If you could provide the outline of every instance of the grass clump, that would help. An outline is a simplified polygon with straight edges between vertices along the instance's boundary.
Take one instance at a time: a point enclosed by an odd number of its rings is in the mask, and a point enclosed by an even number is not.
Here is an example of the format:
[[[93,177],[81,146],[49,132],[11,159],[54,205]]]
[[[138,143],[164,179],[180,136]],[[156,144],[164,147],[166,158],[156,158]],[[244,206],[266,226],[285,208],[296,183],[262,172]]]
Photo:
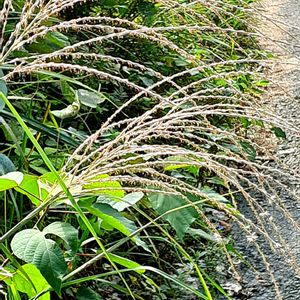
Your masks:
[[[60,296],[65,299],[84,299],[80,295],[88,294],[92,299],[128,299],[170,299],[187,298],[212,299],[220,294],[230,298],[215,279],[214,273],[203,258],[208,244],[223,252],[232,268],[234,276],[238,277],[233,260],[236,254],[227,238],[226,224],[231,218],[250,236],[256,231],[267,239],[273,249],[277,243],[270,236],[261,217],[262,209],[250,190],[255,190],[270,198],[272,190],[271,182],[282,185],[272,174],[286,174],[274,168],[269,168],[256,162],[257,155],[266,150],[247,136],[248,129],[262,127],[282,134],[281,126],[288,125],[260,107],[259,99],[265,85],[257,71],[267,58],[257,48],[254,32],[248,30],[246,18],[251,1],[112,1],[48,0],[21,1],[3,0],[0,17],[1,23],[0,87],[3,142],[0,147],[14,162],[19,172],[0,178],[4,191],[14,188],[11,198],[5,193],[3,208],[5,218],[1,225],[1,249],[5,258],[2,268],[3,292],[10,299],[20,299],[21,295],[34,299]],[[239,213],[235,195],[242,195],[249,203],[258,223],[249,220]],[[202,243],[200,248],[189,246],[193,239]],[[12,197],[17,198],[16,207],[9,206]],[[20,279],[26,281],[26,289],[19,286]],[[178,275],[177,266],[184,271]],[[17,219],[17,209],[22,219]]]

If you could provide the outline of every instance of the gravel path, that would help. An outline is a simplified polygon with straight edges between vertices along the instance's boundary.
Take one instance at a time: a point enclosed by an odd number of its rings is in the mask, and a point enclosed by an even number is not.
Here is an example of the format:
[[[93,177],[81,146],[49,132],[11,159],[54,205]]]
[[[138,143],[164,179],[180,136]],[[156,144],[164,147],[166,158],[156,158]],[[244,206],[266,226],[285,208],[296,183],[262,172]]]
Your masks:
[[[233,299],[269,300],[273,299],[294,300],[300,300],[300,274],[298,270],[300,265],[300,234],[296,224],[275,205],[269,202],[260,194],[254,196],[268,213],[267,218],[272,218],[278,229],[277,234],[266,220],[266,228],[270,235],[278,244],[278,253],[273,252],[266,241],[260,237],[254,242],[248,241],[238,228],[233,227],[233,235],[237,242],[235,246],[240,252],[255,268],[256,272],[251,271],[245,264],[241,263],[237,266],[242,276],[241,285],[242,289],[234,294]],[[277,64],[269,71],[273,83],[265,97],[266,106],[275,108],[277,113],[285,119],[290,120],[300,128],[300,5],[300,0],[289,0],[285,1],[275,0],[268,0],[262,4],[266,10],[263,14],[269,18],[270,22],[264,21],[260,28],[263,33],[275,40],[281,40],[280,44],[275,45],[267,39],[262,41],[263,47],[277,53],[282,63]],[[275,151],[276,156],[280,158],[292,173],[300,174],[300,137],[287,135],[287,139],[280,143]],[[278,187],[277,191],[281,202],[295,222],[300,223],[300,204],[295,197],[288,195],[287,191]],[[239,209],[248,218],[256,222],[250,207],[241,199]],[[285,180],[289,191],[294,191],[296,196],[300,194],[300,182],[295,180]],[[265,255],[267,264],[263,263],[262,258],[254,245],[258,245]],[[281,256],[279,252],[285,242],[286,248]],[[272,280],[276,280],[277,290],[272,283]],[[268,166],[272,166],[272,162],[268,162]],[[290,260],[282,258],[288,256]],[[267,271],[268,265],[271,270]],[[272,24],[274,20],[277,25]],[[290,248],[290,253],[286,250]],[[293,270],[289,265],[293,265]]]

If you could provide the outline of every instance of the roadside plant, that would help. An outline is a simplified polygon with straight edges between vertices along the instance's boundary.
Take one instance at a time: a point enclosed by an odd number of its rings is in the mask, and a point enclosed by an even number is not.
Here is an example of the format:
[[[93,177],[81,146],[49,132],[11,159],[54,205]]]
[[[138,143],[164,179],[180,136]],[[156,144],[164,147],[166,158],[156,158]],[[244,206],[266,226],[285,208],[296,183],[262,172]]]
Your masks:
[[[235,252],[221,224],[232,218],[249,237],[255,232],[266,239],[274,250],[278,244],[267,231],[266,222],[276,230],[276,224],[262,216],[263,209],[252,193],[259,192],[287,213],[274,186],[285,188],[278,176],[291,176],[287,170],[267,167],[257,161],[257,157],[267,150],[247,135],[257,127],[284,139],[286,133],[280,128],[287,128],[293,133],[294,128],[260,107],[259,98],[268,82],[261,79],[258,70],[262,64],[268,63],[266,55],[256,50],[255,32],[248,31],[245,21],[245,12],[251,1],[118,1],[42,0],[3,0],[0,15],[1,32],[0,43],[0,113],[3,119],[3,133],[10,142],[1,146],[14,161],[19,170],[0,175],[0,189],[3,193],[5,217],[0,239],[0,249],[5,260],[1,269],[1,278],[6,286],[3,291],[9,299],[21,299],[23,293],[30,299],[49,299],[54,292],[65,299],[86,299],[82,295],[89,294],[91,299],[101,299],[104,287],[118,291],[122,296],[137,299],[160,297],[160,283],[153,274],[184,289],[195,298],[212,299],[217,292],[229,297],[215,279],[193,259],[187,242],[193,234],[223,251],[235,277],[239,277],[234,264]],[[161,240],[193,268],[198,284],[192,286],[173,275],[160,259]],[[242,197],[249,204],[258,220],[250,220],[238,212],[237,200]],[[15,209],[8,209],[8,201],[13,201]],[[283,242],[283,252],[290,253]],[[219,217],[211,216],[220,211]],[[264,257],[257,243],[258,252]]]

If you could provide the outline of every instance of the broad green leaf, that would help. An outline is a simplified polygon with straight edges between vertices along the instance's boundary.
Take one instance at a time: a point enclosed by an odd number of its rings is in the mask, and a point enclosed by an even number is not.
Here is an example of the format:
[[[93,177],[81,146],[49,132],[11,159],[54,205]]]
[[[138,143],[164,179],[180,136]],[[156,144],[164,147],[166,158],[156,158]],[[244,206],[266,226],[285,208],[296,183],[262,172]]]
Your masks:
[[[69,41],[67,36],[59,32],[48,32],[44,38],[38,38],[36,42],[26,45],[26,50],[29,50],[30,52],[41,53],[50,53],[54,51],[58,50],[66,46],[70,45]]]
[[[32,285],[19,270],[14,275],[12,280],[17,290],[28,295],[29,297],[33,297],[43,290],[49,287],[49,284],[41,274],[39,270],[32,264],[27,264],[22,266],[23,269],[31,280],[34,285],[35,289],[34,289]],[[40,300],[50,300],[50,294],[49,292],[39,297]]]
[[[103,298],[90,288],[89,287],[81,286],[78,290],[76,294],[76,296],[77,300],[103,300]]]
[[[107,204],[97,203],[96,203],[91,206],[86,207],[89,211],[91,213],[98,217],[103,221],[101,224],[102,228],[107,223],[110,227],[115,229],[119,231],[125,235],[128,236],[132,233],[137,230],[137,228],[134,222],[126,218],[119,212]],[[148,248],[146,244],[141,240],[137,237],[135,237],[131,239],[138,245],[142,247],[146,250],[148,251]]]
[[[109,256],[112,261],[129,269],[137,268],[141,267],[141,265],[129,259],[113,254],[109,253]],[[140,270],[136,270],[137,273],[142,274],[146,271],[142,269],[138,269]]]
[[[4,175],[0,176],[0,192],[3,191],[4,191],[17,187],[22,182],[23,178],[23,173],[19,172],[11,172]]]
[[[84,105],[92,108],[96,108],[98,105],[106,100],[106,98],[103,94],[103,97],[102,96],[101,97],[102,93],[97,92],[93,92],[83,89],[78,89],[77,91],[77,95],[80,102],[80,103]]]
[[[67,270],[67,266],[62,252],[58,245],[52,240],[46,238],[44,233],[36,229],[25,229],[14,236],[11,242],[11,247],[15,255],[26,262],[35,265],[39,269],[41,273],[50,285],[51,285],[59,296],[61,292],[61,279],[65,274]]]
[[[108,197],[100,196],[97,198],[97,202],[105,203],[110,205],[112,207],[120,212],[120,211],[124,211],[126,208],[130,207],[139,201],[143,198],[144,194],[143,192],[135,192],[128,194],[120,200],[113,198],[115,199],[109,199]]]
[[[122,198],[126,195],[121,185],[118,181],[113,180],[111,181],[107,180],[110,176],[106,174],[100,174],[102,175],[98,175],[91,179],[92,182],[84,185],[83,188],[86,189],[92,190],[94,194],[99,195],[110,195],[114,197]]]
[[[120,213],[109,205],[107,204],[95,203],[91,209],[91,212],[102,219],[104,221],[122,233],[127,236],[137,229],[134,223],[126,218]]]
[[[140,77],[140,78],[147,88],[148,87],[152,85],[153,85],[153,80],[151,78],[143,76]]]
[[[65,35],[60,32],[54,31],[56,32],[48,32],[46,36],[48,41],[53,45],[51,46],[58,48],[62,48],[70,45],[69,38]]]
[[[41,176],[40,175],[40,179],[44,182],[51,183],[49,184],[54,184],[57,180],[57,179],[54,173],[50,172],[48,172],[46,173]]]
[[[179,238],[182,239],[190,226],[196,219],[198,215],[196,211],[193,207],[189,207],[180,209],[165,215],[164,218],[167,222],[168,221],[175,230]],[[182,197],[175,195],[171,195],[156,193],[151,193],[148,197],[153,209],[157,211],[161,215],[172,209],[179,208],[184,205],[189,204]]]
[[[265,80],[261,80],[256,82],[255,81],[256,86],[265,87],[269,85],[269,81]]]
[[[23,180],[19,186],[15,187],[15,191],[16,190],[21,193],[26,195],[31,201],[34,205],[39,206],[41,202],[40,201],[39,199],[43,200],[47,195],[46,191],[41,189],[40,188],[38,182],[38,177],[33,175],[25,174]]]
[[[43,233],[46,235],[47,234],[52,234],[57,236],[63,240],[66,243],[67,247],[73,252],[74,256],[78,249],[78,230],[68,223],[60,222],[54,222],[49,225],[43,229]]]

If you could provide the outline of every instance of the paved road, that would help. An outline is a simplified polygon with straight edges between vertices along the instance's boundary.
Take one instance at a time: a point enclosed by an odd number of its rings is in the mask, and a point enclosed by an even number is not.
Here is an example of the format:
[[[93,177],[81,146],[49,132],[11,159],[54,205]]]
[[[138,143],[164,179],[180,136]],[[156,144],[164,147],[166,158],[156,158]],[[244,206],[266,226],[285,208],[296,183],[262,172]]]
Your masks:
[[[292,225],[292,220],[288,221],[286,216],[274,203],[270,203],[260,194],[253,195],[269,214],[265,219],[267,229],[270,234],[278,243],[279,250],[285,248],[281,246],[285,243],[291,251],[289,256],[286,249],[284,255],[271,251],[265,239],[259,237],[256,242],[264,253],[272,274],[277,282],[278,288],[277,293],[272,282],[272,276],[258,253],[254,243],[247,243],[246,236],[241,235],[240,230],[233,228],[233,234],[237,240],[236,247],[257,270],[256,274],[240,263],[239,268],[242,275],[242,290],[235,295],[234,299],[267,300],[277,299],[290,300],[300,300],[300,278],[297,274],[297,269],[300,265],[300,234],[296,227],[300,222],[300,201],[288,193],[292,191],[300,195],[300,181],[288,179],[284,181],[289,186],[286,190],[278,187],[274,193],[278,193],[281,203],[291,215],[295,223]],[[274,39],[280,39],[282,44],[275,46],[266,41],[263,46],[277,52],[282,62],[271,70],[272,79],[281,85],[280,89],[274,84],[271,88],[270,94],[266,95],[266,101],[273,106],[281,117],[291,120],[298,126],[300,126],[300,22],[300,0],[270,0],[266,6],[270,18],[280,20],[278,24],[282,29],[269,25],[261,30]],[[287,139],[280,144],[276,152],[288,167],[289,171],[296,174],[300,175],[300,138],[288,134]],[[244,201],[240,200],[240,210],[249,218],[256,221],[250,208]],[[294,271],[290,268],[284,256],[294,257]],[[271,216],[278,229],[279,234],[276,234],[268,221]],[[273,162],[269,162],[270,167]]]

